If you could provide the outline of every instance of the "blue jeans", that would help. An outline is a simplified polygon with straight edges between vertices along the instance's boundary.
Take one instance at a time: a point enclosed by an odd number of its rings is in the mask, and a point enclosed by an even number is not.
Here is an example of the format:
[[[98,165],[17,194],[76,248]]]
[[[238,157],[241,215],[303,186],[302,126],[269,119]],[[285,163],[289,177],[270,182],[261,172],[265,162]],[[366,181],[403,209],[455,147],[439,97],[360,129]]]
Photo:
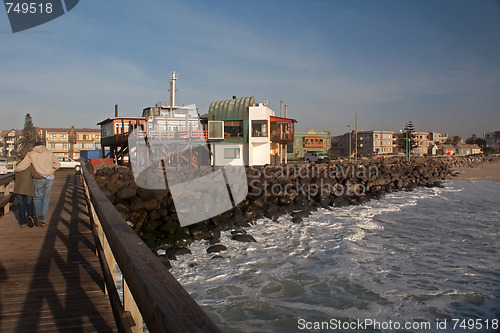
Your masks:
[[[49,207],[49,201],[52,188],[53,184],[53,180],[49,179],[34,179],[35,193],[35,199],[34,197],[36,215],[38,216],[43,215],[43,222],[46,222],[46,218],[48,213]]]
[[[16,196],[18,203],[19,212],[20,220],[20,224],[23,225],[27,223],[27,217],[31,217],[34,218],[33,203],[33,196],[24,195],[20,194],[16,194]]]

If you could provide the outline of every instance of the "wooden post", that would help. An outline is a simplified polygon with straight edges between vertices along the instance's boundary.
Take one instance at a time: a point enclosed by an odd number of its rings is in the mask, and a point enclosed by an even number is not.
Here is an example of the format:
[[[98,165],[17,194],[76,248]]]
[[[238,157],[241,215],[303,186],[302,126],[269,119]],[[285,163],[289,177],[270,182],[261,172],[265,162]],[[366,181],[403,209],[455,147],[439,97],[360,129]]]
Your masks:
[[[123,279],[123,301],[124,309],[127,313],[127,315],[130,314],[131,318],[128,320],[133,319],[135,326],[131,322],[131,327],[132,333],[143,333],[143,319],[141,314],[134,299],[128,286],[125,279]]]

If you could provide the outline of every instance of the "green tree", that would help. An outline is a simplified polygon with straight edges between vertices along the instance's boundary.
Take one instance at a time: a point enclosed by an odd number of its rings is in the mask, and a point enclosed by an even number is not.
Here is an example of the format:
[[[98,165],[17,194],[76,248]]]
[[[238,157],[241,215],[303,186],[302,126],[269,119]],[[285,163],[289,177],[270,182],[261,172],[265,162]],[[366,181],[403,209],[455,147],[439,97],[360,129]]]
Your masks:
[[[453,137],[446,139],[445,144],[447,144],[456,145],[460,143],[462,139],[461,138],[460,136],[453,136]]]
[[[33,124],[31,115],[28,113],[25,117],[25,121],[22,136],[19,140],[20,146],[21,155],[25,154],[32,149],[35,143],[41,140]]]
[[[460,136],[453,136],[452,139],[452,144],[455,145],[459,144],[461,141],[462,140]]]
[[[494,148],[490,147],[484,147],[483,149],[483,153],[486,155],[494,154],[496,152]]]
[[[475,145],[476,143],[479,147],[484,148],[486,145],[486,140],[482,138],[477,138],[475,141]]]
[[[486,140],[482,138],[477,137],[475,134],[472,134],[472,136],[466,139],[466,144],[475,144],[482,148],[484,148],[486,145]]]
[[[472,136],[466,139],[466,144],[475,144],[477,139],[476,135],[474,134],[472,134]]]
[[[411,120],[406,124],[406,125],[398,141],[398,145],[399,147],[407,152],[407,148],[410,152],[410,154],[413,149],[417,147],[416,137],[414,133],[415,131],[414,126]]]

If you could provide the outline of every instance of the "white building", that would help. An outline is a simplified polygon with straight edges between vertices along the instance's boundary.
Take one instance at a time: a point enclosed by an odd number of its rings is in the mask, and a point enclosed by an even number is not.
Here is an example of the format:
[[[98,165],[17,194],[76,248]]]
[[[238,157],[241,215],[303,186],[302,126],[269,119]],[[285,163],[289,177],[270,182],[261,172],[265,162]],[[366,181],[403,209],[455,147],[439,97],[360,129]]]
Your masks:
[[[211,147],[215,166],[233,165],[245,165],[250,166],[272,164],[276,158],[286,155],[286,149],[282,146],[293,142],[294,124],[295,120],[288,118],[276,117],[275,112],[264,103],[255,104],[255,97],[235,98],[211,103],[208,115],[208,137]]]

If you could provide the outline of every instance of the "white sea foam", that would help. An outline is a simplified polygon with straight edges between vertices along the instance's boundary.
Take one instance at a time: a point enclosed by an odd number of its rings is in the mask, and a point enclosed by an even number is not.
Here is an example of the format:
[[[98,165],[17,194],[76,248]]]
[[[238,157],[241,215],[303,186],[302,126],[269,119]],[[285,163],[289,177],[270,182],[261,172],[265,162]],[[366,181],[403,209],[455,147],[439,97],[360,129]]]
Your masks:
[[[263,218],[247,230],[258,243],[240,243],[232,240],[229,232],[222,232],[221,241],[229,250],[220,253],[224,258],[211,259],[214,255],[206,253],[207,244],[199,241],[190,247],[192,254],[178,257],[171,271],[223,330],[241,332],[295,332],[297,318],[323,320],[333,318],[392,320],[409,320],[420,319],[432,322],[438,319],[469,315],[474,318],[492,319],[500,314],[499,272],[500,260],[498,197],[500,193],[500,185],[447,182],[445,188],[421,188],[411,192],[392,193],[377,201],[373,201],[361,206],[351,206],[314,212],[300,224],[294,224],[289,217],[279,219],[278,223]]]

